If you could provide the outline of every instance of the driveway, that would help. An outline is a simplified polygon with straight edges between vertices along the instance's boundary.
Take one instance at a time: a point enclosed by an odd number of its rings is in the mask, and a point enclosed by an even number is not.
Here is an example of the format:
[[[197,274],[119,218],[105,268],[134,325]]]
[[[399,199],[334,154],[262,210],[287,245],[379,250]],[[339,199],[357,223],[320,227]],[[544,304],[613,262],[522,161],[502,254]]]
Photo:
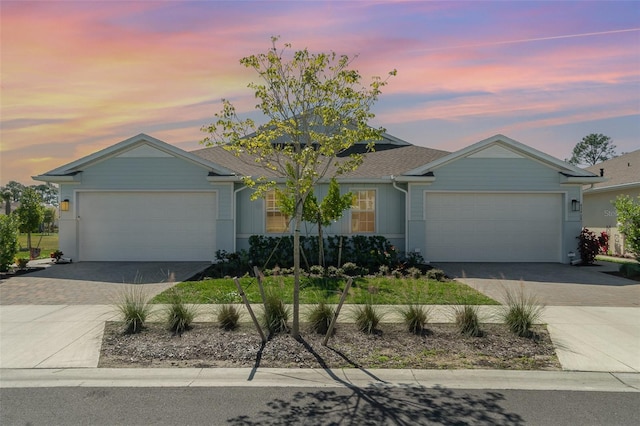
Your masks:
[[[608,262],[600,262],[595,266],[575,266],[553,263],[442,263],[433,266],[443,269],[447,275],[464,283],[499,301],[503,300],[506,289],[518,290],[522,286],[528,294],[534,295],[539,302],[548,306],[599,306],[622,307],[640,307],[640,283],[607,274],[608,271],[617,271],[619,265]]]
[[[53,264],[44,260],[46,269],[20,276],[13,277],[0,281],[0,305],[103,305],[112,303],[127,285],[144,285],[146,293],[152,296],[161,292],[178,282],[183,281],[207,268],[211,264],[204,262],[84,262],[65,264]]]
[[[523,290],[525,294],[532,295],[542,304],[546,305],[541,319],[546,324],[563,369],[585,371],[629,372],[640,373],[640,283],[604,273],[617,270],[619,265],[601,261],[597,266],[579,267],[560,264],[541,263],[444,263],[436,265],[452,277],[499,301],[503,301],[505,289]]]

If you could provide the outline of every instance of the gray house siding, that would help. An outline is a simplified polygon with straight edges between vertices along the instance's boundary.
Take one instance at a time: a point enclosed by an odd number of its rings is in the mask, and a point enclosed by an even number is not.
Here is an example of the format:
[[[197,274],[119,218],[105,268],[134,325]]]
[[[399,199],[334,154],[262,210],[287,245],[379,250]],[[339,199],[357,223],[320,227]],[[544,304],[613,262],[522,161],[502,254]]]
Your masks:
[[[65,255],[74,258],[78,258],[78,234],[77,219],[75,212],[78,196],[87,191],[200,191],[217,193],[216,232],[216,248],[233,252],[233,222],[232,209],[233,185],[224,183],[211,184],[207,179],[208,171],[202,167],[182,159],[171,157],[139,157],[119,158],[115,157],[87,167],[80,173],[78,183],[60,184],[60,200],[69,199],[71,206],[69,212],[61,212],[59,222],[61,238],[59,244]]]
[[[561,250],[563,263],[569,261],[567,253],[576,251],[577,245],[576,237],[581,229],[581,212],[572,212],[569,207],[572,199],[580,199],[580,185],[561,184],[562,175],[555,170],[535,160],[524,158],[463,158],[434,169],[435,182],[428,184],[413,183],[409,185],[409,201],[410,211],[408,227],[408,250],[424,253],[426,244],[424,208],[425,204],[425,192],[431,191],[448,192],[478,192],[559,193],[562,198]]]
[[[405,195],[390,184],[352,183],[343,183],[340,190],[343,194],[350,191],[376,189],[376,232],[370,235],[380,235],[385,237],[400,250],[404,250]],[[236,219],[237,223],[237,239],[236,244],[238,249],[249,249],[249,238],[253,235],[263,234],[276,237],[282,234],[265,234],[265,203],[263,199],[251,200],[252,190],[243,190],[237,193]],[[350,211],[346,210],[342,218],[324,229],[324,235],[351,235],[351,218]],[[301,235],[317,236],[317,228],[314,224],[305,222],[301,228]],[[329,186],[323,184],[316,186],[314,193],[320,202],[326,194]]]

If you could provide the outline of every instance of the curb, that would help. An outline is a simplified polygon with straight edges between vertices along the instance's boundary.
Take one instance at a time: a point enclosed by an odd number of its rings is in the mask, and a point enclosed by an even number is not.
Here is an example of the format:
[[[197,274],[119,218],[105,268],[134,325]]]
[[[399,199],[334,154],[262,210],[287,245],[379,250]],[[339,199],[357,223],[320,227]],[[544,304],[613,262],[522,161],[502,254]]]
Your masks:
[[[554,371],[463,370],[324,369],[216,368],[188,368],[108,369],[88,368],[84,369],[0,369],[0,388],[75,387],[314,387],[318,388],[347,387],[363,388],[372,386],[468,389],[595,391],[604,392],[640,392],[640,373],[613,373]]]

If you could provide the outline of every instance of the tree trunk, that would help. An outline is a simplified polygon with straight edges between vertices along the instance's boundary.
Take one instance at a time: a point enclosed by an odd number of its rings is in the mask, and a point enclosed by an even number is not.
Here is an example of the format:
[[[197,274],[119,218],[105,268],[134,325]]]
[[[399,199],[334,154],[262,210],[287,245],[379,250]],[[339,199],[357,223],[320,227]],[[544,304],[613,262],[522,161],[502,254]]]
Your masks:
[[[294,339],[299,340],[299,316],[300,318],[299,305],[300,277],[300,228],[302,220],[302,199],[297,199],[295,205],[295,220],[293,256],[294,256],[294,278],[293,301],[293,321],[291,334]]]
[[[323,239],[322,227],[321,220],[322,218],[320,213],[318,213],[318,219],[317,217],[318,223],[318,246],[319,250],[318,259],[319,263],[317,264],[324,268],[325,266],[324,256]]]

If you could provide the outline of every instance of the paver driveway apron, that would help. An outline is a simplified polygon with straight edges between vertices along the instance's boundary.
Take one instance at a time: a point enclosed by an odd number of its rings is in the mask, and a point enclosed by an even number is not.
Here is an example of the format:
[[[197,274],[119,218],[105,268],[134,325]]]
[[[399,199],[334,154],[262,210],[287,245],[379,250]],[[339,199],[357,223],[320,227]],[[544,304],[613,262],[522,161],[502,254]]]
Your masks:
[[[187,279],[211,265],[204,262],[81,262],[77,263],[48,265],[44,270],[4,280],[0,283],[0,305],[30,305],[81,304],[85,305],[100,304],[110,304],[119,294],[125,286],[130,284],[143,285],[147,294],[154,295],[163,291],[176,283]]]
[[[449,275],[498,300],[503,300],[505,289],[518,290],[521,286],[526,293],[533,295],[546,306],[542,321],[547,323],[551,337],[556,347],[559,359],[565,370],[623,372],[640,372],[640,283],[604,273],[617,270],[619,265],[607,262],[598,262],[597,266],[581,267],[549,263],[444,263],[437,265]]]
[[[105,321],[115,318],[116,314],[110,304],[127,285],[142,286],[149,295],[154,295],[205,269],[210,264],[204,263],[108,262],[84,262],[76,264],[53,265],[42,271],[4,280],[0,285],[0,368],[42,368],[97,367]]]

